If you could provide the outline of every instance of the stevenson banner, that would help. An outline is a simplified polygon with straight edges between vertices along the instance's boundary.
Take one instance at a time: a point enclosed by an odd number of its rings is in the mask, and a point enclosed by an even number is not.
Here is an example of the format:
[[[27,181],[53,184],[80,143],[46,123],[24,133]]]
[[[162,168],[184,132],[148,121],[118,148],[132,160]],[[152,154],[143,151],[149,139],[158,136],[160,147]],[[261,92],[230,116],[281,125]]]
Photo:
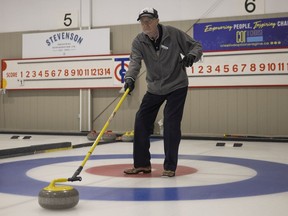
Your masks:
[[[222,22],[200,23],[194,25],[194,38],[202,43],[204,52],[232,51],[245,50],[273,49],[288,48],[288,17],[284,17],[282,18],[258,19],[250,20],[232,21]]]

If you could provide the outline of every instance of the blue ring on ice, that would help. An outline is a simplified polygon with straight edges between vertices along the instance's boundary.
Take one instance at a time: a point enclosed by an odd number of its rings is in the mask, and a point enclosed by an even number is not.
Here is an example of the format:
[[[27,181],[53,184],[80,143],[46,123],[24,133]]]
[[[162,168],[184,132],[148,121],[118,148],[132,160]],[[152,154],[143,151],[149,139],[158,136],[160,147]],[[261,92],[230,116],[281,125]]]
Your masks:
[[[244,197],[271,194],[284,192],[288,192],[288,165],[280,163],[258,160],[226,157],[187,155],[179,155],[179,160],[194,160],[225,163],[232,164],[246,167],[255,170],[258,174],[248,179],[235,182],[212,185],[176,187],[150,188],[134,188],[102,187],[78,186],[74,187],[80,192],[80,199],[85,200],[98,200],[121,201],[162,201],[201,200]],[[48,182],[41,181],[29,177],[25,173],[29,170],[40,166],[83,160],[83,156],[70,156],[66,157],[35,159],[21,161],[11,162],[0,164],[1,177],[0,180],[0,192],[19,195],[32,196],[38,196],[39,191],[48,185]],[[91,155],[90,160],[107,160],[132,158],[132,154],[120,154],[116,155]],[[151,158],[163,158],[162,154],[154,154]]]

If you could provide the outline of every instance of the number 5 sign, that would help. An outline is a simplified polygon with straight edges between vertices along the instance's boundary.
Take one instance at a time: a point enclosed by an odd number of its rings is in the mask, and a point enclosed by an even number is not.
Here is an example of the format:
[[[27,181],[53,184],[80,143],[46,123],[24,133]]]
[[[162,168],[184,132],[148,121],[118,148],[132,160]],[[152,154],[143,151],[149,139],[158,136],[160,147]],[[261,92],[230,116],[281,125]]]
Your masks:
[[[58,14],[58,19],[57,21],[60,28],[78,28],[79,26],[79,16],[77,11],[72,11],[68,12],[63,12]]]

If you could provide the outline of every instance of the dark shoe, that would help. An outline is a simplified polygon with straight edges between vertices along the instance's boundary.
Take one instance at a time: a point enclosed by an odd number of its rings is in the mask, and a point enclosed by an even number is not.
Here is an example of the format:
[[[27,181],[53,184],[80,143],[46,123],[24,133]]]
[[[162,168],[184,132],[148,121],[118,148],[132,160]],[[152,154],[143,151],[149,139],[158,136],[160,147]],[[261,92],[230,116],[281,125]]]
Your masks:
[[[175,171],[168,170],[164,170],[162,174],[162,177],[174,177],[175,175]]]
[[[150,166],[148,167],[142,167],[136,168],[132,167],[134,168],[124,170],[124,173],[127,174],[137,174],[141,173],[141,172],[145,174],[150,173],[151,173],[151,168]]]

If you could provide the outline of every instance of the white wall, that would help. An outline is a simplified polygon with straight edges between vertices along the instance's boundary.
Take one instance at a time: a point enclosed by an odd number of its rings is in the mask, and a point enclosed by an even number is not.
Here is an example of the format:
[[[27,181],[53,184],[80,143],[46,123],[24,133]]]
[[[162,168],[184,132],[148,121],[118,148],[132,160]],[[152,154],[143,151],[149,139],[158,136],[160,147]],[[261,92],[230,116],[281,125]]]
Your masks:
[[[9,32],[31,31],[44,30],[53,30],[66,28],[94,27],[113,25],[132,24],[137,22],[138,11],[147,6],[156,8],[159,12],[161,21],[174,21],[234,16],[276,13],[288,12],[288,7],[287,0],[247,0],[249,2],[255,2],[256,6],[256,10],[249,14],[245,9],[245,4],[246,0],[156,0],[102,0],[0,0],[0,33]],[[71,12],[70,18],[73,20],[73,24],[68,27],[64,26],[64,15]]]

